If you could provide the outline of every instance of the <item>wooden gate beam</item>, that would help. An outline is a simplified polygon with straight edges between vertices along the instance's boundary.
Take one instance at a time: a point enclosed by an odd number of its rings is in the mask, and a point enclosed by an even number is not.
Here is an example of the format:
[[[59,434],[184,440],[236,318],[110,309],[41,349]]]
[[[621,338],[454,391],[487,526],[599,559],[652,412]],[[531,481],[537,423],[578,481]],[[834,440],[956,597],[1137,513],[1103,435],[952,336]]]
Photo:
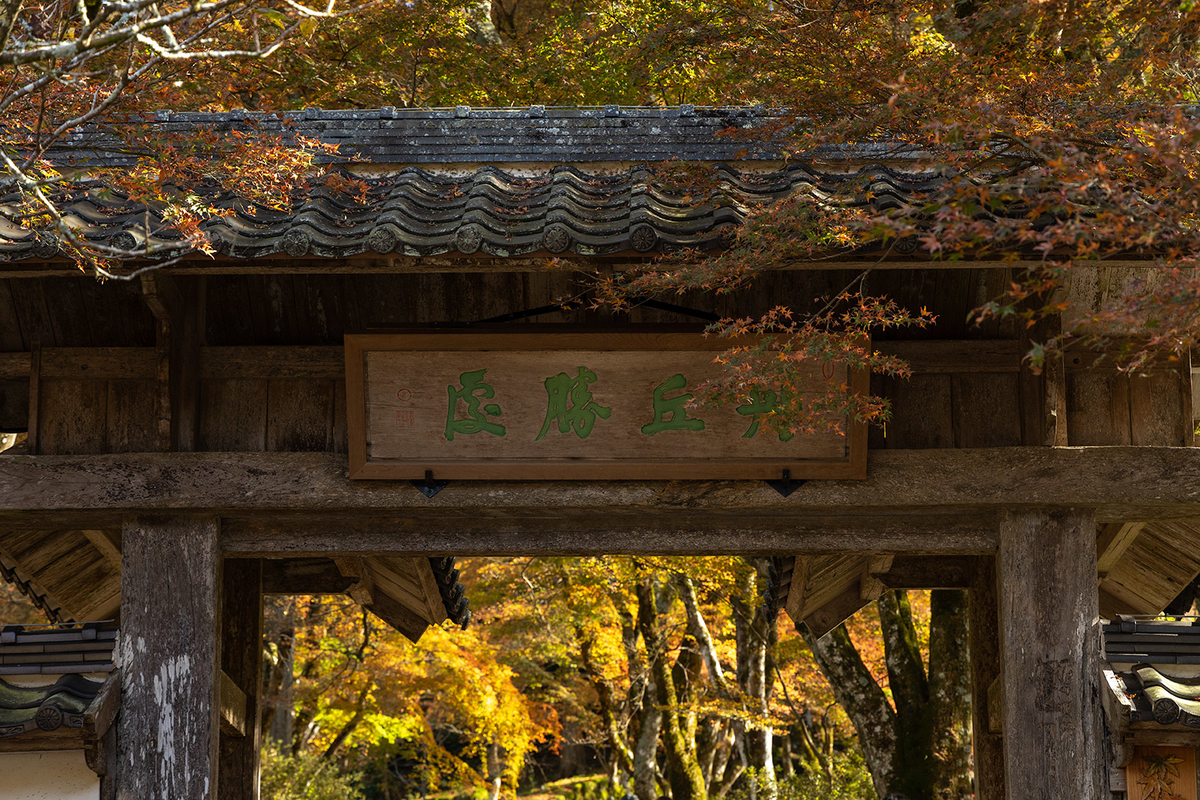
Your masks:
[[[597,508],[586,513],[554,514],[513,513],[470,519],[454,513],[445,518],[383,516],[368,520],[352,517],[308,516],[307,523],[291,515],[277,515],[273,521],[232,517],[225,522],[222,546],[227,555],[270,558],[307,558],[320,556],[457,555],[567,556],[572,555],[655,555],[825,553],[888,551],[920,555],[992,553],[996,548],[995,518],[963,519],[936,515],[920,519],[859,520],[839,517],[806,517],[802,519],[738,519],[727,514],[656,516],[628,515]]]
[[[975,517],[1005,510],[1053,507],[1090,507],[1101,522],[1200,517],[1200,448],[1098,447],[1060,448],[1015,448],[874,451],[866,480],[810,481],[785,498],[758,481],[524,482],[456,482],[431,499],[404,482],[348,480],[345,456],[323,453],[173,453],[0,457],[0,528],[116,528],[124,515],[148,512],[215,513],[229,519],[271,521],[287,514],[326,514],[343,521],[368,521],[389,514],[412,520],[415,526],[442,520],[466,530],[485,533],[497,519],[574,520],[594,530],[606,523],[596,512],[613,517],[612,529],[640,523],[662,525],[681,515],[716,518],[725,515],[731,524],[796,523],[810,517],[874,520],[885,530],[889,519],[909,520],[939,514]]]

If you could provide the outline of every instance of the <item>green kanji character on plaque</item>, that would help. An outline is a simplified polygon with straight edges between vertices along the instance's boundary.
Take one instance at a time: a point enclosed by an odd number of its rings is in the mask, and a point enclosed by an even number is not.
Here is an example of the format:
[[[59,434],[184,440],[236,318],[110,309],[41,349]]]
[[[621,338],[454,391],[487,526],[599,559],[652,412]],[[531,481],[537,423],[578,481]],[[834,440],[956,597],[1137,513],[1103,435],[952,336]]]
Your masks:
[[[544,423],[535,441],[541,440],[556,421],[560,433],[568,433],[573,429],[579,438],[586,439],[592,431],[597,417],[607,420],[611,413],[611,408],[601,406],[593,401],[593,396],[588,386],[597,380],[595,373],[583,367],[578,367],[578,374],[574,378],[564,372],[546,379],[544,383],[547,393],[547,410]]]
[[[757,434],[761,420],[759,416],[770,412],[776,408],[779,396],[775,391],[753,390],[747,403],[739,406],[735,409],[738,414],[746,416],[752,416],[752,422],[747,430],[741,438],[752,438]],[[793,432],[786,430],[779,430],[778,435],[779,440],[785,442],[791,440],[794,436]]]
[[[491,399],[495,394],[494,388],[482,380],[487,370],[483,369],[460,374],[461,387],[448,386],[448,408],[445,438],[453,442],[455,434],[474,434],[483,432],[502,437],[507,433],[503,425],[488,421],[487,417],[498,417],[502,413],[500,407],[493,402],[481,407],[480,398]],[[466,408],[466,419],[459,419],[457,415],[459,401],[465,402]]]
[[[697,418],[688,418],[685,406],[693,399],[692,393],[685,393],[665,398],[666,393],[686,388],[687,382],[683,375],[677,373],[654,389],[653,394],[654,420],[641,428],[642,434],[651,435],[672,430],[680,430],[701,431],[705,429],[705,422]]]

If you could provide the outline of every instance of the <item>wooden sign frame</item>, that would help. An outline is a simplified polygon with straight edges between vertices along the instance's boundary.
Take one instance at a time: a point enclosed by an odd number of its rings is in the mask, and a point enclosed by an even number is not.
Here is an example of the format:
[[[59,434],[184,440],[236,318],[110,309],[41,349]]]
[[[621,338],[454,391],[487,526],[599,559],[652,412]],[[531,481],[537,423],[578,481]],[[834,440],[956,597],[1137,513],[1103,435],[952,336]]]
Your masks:
[[[780,479],[786,471],[791,480],[866,478],[867,424],[848,421],[844,426],[844,458],[734,458],[717,460],[644,458],[496,458],[476,459],[423,457],[405,458],[373,458],[368,454],[368,353],[400,351],[448,353],[453,352],[493,352],[500,353],[572,351],[611,353],[638,351],[664,352],[677,351],[718,353],[729,348],[729,340],[693,333],[628,330],[617,332],[484,332],[469,330],[351,335],[345,336],[347,412],[350,477],[354,479],[417,480],[431,476],[437,480],[651,480]],[[869,392],[869,374],[862,370],[849,370],[849,387],[856,394]]]

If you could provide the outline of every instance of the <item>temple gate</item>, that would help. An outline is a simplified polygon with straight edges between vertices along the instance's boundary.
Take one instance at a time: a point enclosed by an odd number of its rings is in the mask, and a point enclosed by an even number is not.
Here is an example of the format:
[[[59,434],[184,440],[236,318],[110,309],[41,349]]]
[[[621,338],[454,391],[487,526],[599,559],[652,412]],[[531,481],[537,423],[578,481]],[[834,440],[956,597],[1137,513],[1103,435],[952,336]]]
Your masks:
[[[745,145],[713,134],[758,119],[750,109],[593,109],[307,111],[294,114],[294,129],[369,158],[347,166],[371,186],[365,203],[316,187],[292,213],[243,207],[209,225],[218,257],[189,256],[127,282],[86,278],[48,241],[5,221],[0,240],[0,430],[26,436],[0,455],[0,564],[55,620],[118,620],[119,715],[87,742],[105,797],[256,798],[262,595],[345,592],[410,638],[448,618],[464,623],[470,613],[450,555],[758,554],[788,557],[779,601],[793,620],[824,634],[888,588],[969,588],[977,798],[1109,798],[1101,690],[1100,615],[1157,614],[1200,573],[1200,451],[1194,450],[1197,383],[1190,363],[1165,362],[1134,378],[1072,353],[1035,375],[1020,360],[1029,335],[1008,321],[969,327],[967,311],[1000,292],[1021,263],[937,262],[907,247],[822,264],[787,264],[732,296],[693,295],[611,316],[575,301],[589,289],[582,270],[619,270],[678,246],[717,247],[753,201],[860,182],[874,204],[905,197],[929,177],[905,171],[904,159],[863,150],[818,157],[812,169],[762,156],[737,159]],[[936,327],[875,342],[912,363],[912,380],[871,379],[870,388],[895,404],[888,427],[788,448],[773,438],[740,439],[748,420],[727,411],[725,444],[638,450],[663,425],[686,422],[669,348],[719,315],[747,315],[837,292],[866,267],[865,289],[938,314]],[[529,351],[562,335],[643,337],[645,394],[628,414],[603,383],[608,360],[462,359],[409,409],[398,377],[371,384],[371,347],[414,335],[439,354],[470,338],[476,351]],[[89,238],[170,247],[146,211],[82,190],[66,214]],[[675,156],[718,164],[732,203],[698,206],[672,201],[644,165]],[[561,373],[593,394],[589,420],[549,415],[546,383]],[[1139,264],[1125,261],[1094,270],[1070,288],[1073,308],[1088,308]],[[539,456],[538,432],[551,438],[590,420],[596,429],[577,451]],[[439,442],[455,431],[473,448],[469,460],[449,465],[407,430]],[[162,127],[238,127],[245,115],[170,114]],[[536,392],[531,410],[500,394],[504,362]],[[522,419],[517,450],[492,450],[483,426]],[[621,423],[631,451],[604,451],[600,432]],[[75,156],[92,159],[106,140],[80,133]],[[578,338],[557,349],[594,354],[614,348]],[[544,269],[552,255],[569,268]],[[736,449],[761,440],[762,452]]]

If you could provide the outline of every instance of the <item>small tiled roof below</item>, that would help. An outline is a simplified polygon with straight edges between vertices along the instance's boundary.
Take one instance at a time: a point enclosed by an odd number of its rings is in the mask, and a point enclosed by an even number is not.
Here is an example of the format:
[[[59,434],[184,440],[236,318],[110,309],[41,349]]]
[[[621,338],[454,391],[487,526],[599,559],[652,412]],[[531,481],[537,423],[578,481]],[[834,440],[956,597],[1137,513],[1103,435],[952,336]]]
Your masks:
[[[1200,728],[1200,678],[1183,679],[1170,677],[1159,672],[1154,666],[1143,664],[1135,667],[1132,672],[1119,674],[1118,678],[1132,707],[1130,711],[1130,722],[1155,722],[1162,725],[1180,724],[1193,728]]]
[[[83,728],[83,714],[99,692],[103,683],[75,674],[63,676],[52,685],[39,687],[12,686],[0,678],[0,739],[16,736],[35,731],[51,732],[63,728]]]
[[[1116,620],[1105,624],[1103,628],[1105,656],[1108,661],[1121,663],[1190,664],[1200,665],[1200,627],[1193,618],[1182,618],[1178,620],[1144,619],[1122,616]]]
[[[10,626],[0,629],[0,675],[20,675],[86,673],[109,672],[113,667],[113,651],[117,635],[117,628],[96,623],[89,623],[82,626]]]

